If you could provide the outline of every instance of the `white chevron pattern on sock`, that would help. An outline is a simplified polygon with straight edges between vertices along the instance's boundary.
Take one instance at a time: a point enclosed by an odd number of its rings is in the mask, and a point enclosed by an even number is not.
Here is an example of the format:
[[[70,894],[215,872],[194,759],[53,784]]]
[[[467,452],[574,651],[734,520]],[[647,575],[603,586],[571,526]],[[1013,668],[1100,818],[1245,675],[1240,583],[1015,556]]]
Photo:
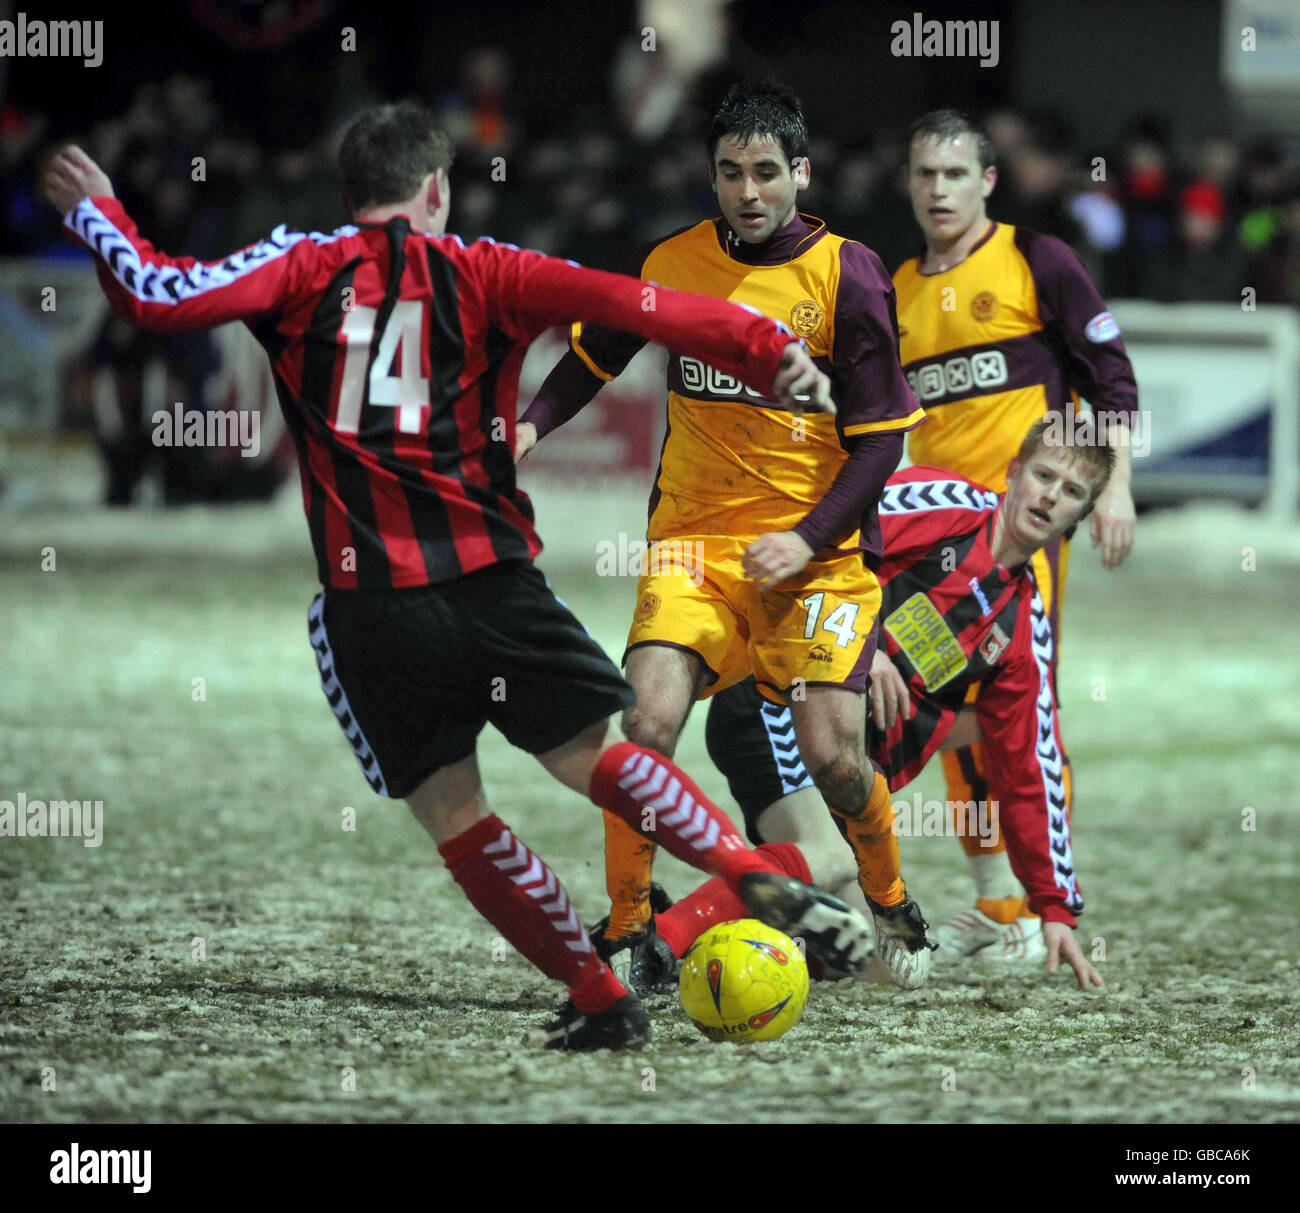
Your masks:
[[[679,779],[671,774],[669,768],[652,754],[643,752],[629,756],[621,770],[617,785],[655,814],[655,830],[666,826],[683,842],[700,851],[709,851],[717,844],[721,834],[721,827],[704,806],[698,804],[692,794],[683,788]]]
[[[580,922],[566,892],[553,872],[521,841],[514,837],[509,829],[504,829],[498,838],[483,848],[483,853],[492,858],[493,865],[509,877],[514,884],[534,899],[551,898],[548,902],[539,904],[539,909],[551,920],[551,924],[571,951],[588,953],[594,950],[586,931]]]

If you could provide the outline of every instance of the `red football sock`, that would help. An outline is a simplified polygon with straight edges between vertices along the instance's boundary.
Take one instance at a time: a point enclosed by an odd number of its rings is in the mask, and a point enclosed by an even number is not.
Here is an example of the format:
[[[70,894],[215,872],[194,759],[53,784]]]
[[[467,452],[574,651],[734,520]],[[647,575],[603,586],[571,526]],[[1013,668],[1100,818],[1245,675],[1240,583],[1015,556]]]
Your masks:
[[[438,847],[450,872],[476,908],[512,946],[548,976],[566,983],[576,1008],[587,1014],[603,1011],[627,993],[626,988],[598,958],[588,936],[555,874],[493,814]]]
[[[672,950],[675,957],[681,958],[693,942],[710,926],[750,916],[745,906],[723,879],[717,878],[708,881],[690,894],[678,901],[666,912],[655,916],[657,932]],[[804,858],[796,844],[785,842],[761,845],[754,853],[770,861],[771,870],[778,870],[811,884],[811,874]]]
[[[755,871],[777,871],[774,865],[749,849],[726,814],[716,806],[672,760],[632,742],[623,742],[610,746],[597,760],[589,795],[596,805],[623,820],[639,833],[665,847],[672,855],[693,867],[723,878],[733,890],[742,876]]]

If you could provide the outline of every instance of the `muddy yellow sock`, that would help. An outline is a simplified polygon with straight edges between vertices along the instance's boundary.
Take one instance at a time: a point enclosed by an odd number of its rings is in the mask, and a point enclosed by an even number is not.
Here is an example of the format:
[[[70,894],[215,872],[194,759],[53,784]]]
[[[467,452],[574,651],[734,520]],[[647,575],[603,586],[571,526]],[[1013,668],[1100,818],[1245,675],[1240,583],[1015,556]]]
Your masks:
[[[611,904],[610,918],[606,939],[615,940],[646,930],[651,918],[649,896],[654,857],[658,846],[644,837],[619,818],[606,811],[603,815],[605,826],[605,849],[606,885]]]
[[[867,896],[884,908],[902,903],[906,894],[901,876],[898,841],[893,829],[894,813],[887,782],[882,774],[876,772],[866,806],[860,814],[852,816],[832,810],[846,824],[848,836],[858,862],[860,885]]]

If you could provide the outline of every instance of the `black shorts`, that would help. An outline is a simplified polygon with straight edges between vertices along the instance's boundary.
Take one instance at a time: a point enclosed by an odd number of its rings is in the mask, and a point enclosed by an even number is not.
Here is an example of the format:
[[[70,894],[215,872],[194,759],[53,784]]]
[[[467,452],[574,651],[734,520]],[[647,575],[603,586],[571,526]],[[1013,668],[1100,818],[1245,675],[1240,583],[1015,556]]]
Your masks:
[[[762,697],[752,677],[711,697],[706,725],[706,742],[712,762],[727,780],[732,797],[741,809],[747,836],[755,846],[764,842],[757,822],[765,809],[784,796],[815,784],[804,763],[796,738],[791,711]],[[866,724],[867,751],[875,757],[881,740],[868,713]]]
[[[756,846],[763,842],[757,823],[762,811],[786,794],[814,785],[797,745],[790,708],[770,702],[759,693],[752,677],[722,691],[710,698],[706,726],[706,743],[712,761],[727,780],[731,794],[742,811],[747,836]]]
[[[439,585],[393,590],[325,590],[312,601],[308,623],[325,693],[373,789],[381,795],[403,798],[436,770],[473,754],[478,734],[489,721],[515,746],[537,755],[562,745],[593,724],[635,703],[635,694],[611,660],[549,588],[543,575],[529,562],[512,560]]]

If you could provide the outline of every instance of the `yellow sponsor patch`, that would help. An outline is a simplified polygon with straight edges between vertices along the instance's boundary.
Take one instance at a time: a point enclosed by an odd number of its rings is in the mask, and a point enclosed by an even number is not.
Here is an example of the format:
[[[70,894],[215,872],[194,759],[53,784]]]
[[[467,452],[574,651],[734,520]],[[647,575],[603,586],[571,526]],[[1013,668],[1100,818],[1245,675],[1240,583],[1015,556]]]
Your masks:
[[[962,671],[967,663],[964,651],[938,611],[925,594],[918,592],[909,598],[885,619],[884,626],[907,656],[923,679],[927,690],[933,690]]]

